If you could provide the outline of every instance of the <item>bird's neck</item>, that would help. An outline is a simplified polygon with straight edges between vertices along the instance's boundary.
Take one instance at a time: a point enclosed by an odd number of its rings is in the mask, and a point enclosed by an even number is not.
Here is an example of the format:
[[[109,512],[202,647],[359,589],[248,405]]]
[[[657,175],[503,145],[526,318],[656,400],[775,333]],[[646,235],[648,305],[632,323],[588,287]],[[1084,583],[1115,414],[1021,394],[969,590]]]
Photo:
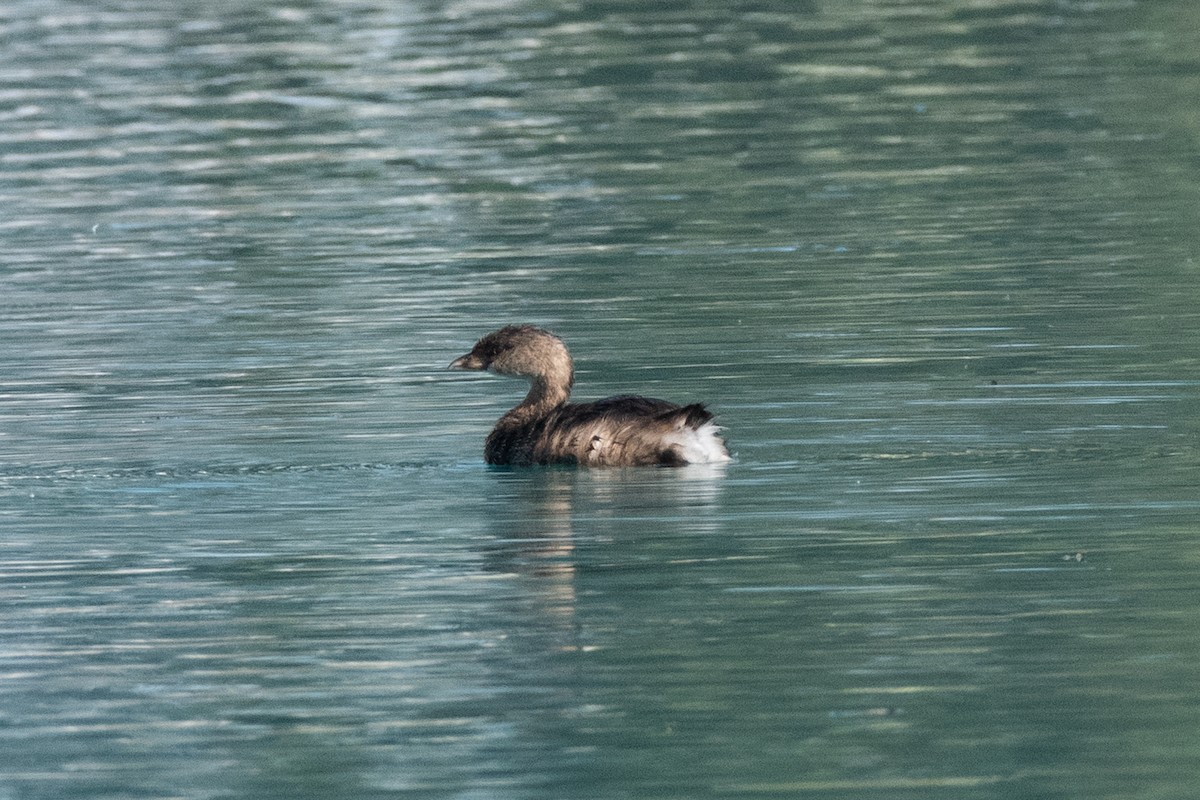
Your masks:
[[[522,402],[508,412],[500,421],[500,425],[520,425],[545,416],[568,401],[571,388],[571,374],[562,375],[547,374],[536,376],[532,379],[530,390]]]

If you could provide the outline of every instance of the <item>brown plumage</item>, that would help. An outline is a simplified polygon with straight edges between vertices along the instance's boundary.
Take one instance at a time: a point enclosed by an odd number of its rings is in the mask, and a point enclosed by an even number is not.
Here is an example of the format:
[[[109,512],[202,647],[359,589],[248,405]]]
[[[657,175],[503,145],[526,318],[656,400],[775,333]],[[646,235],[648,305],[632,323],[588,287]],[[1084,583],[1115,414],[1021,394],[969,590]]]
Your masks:
[[[484,444],[486,462],[499,465],[570,464],[593,466],[681,465],[691,463],[729,461],[729,455],[711,415],[700,403],[682,406],[667,401],[637,396],[618,396],[587,403],[567,403],[573,383],[573,363],[563,341],[548,331],[527,324],[505,327],[480,339],[469,353],[453,361],[451,369],[483,370],[530,379],[532,385],[525,399],[500,419]]]

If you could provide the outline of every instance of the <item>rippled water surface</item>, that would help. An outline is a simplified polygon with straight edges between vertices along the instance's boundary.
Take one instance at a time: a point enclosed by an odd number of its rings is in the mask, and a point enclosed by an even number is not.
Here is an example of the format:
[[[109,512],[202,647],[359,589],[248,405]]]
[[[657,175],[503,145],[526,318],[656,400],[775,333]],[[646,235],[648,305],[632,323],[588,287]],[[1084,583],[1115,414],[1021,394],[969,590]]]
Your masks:
[[[1200,16],[1189,1],[894,0],[638,3],[623,0],[243,3],[13,0],[0,13],[0,799],[33,798],[946,798],[1189,798],[1200,780],[1199,393],[1200,389]],[[482,465],[483,436],[524,389],[505,379],[445,372],[482,332],[515,320],[551,326],[573,347],[580,398],[632,391],[711,405],[738,458],[724,469],[500,470]]]

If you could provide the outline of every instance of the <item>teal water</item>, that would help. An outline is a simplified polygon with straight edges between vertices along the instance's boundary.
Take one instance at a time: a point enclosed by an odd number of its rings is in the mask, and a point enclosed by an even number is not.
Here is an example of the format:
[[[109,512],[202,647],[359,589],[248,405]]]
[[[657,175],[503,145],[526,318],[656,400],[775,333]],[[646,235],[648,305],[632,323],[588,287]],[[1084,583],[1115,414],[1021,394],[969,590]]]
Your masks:
[[[341,2],[213,4],[15,2],[0,11],[0,757],[0,798],[979,798],[1187,798],[1200,778],[1198,491],[1200,84],[1197,11],[1187,2],[621,2]],[[483,436],[524,388],[504,379],[445,371],[483,332],[516,320],[549,326],[573,347],[579,398],[633,391],[711,405],[737,458],[722,470],[492,470],[482,464]]]

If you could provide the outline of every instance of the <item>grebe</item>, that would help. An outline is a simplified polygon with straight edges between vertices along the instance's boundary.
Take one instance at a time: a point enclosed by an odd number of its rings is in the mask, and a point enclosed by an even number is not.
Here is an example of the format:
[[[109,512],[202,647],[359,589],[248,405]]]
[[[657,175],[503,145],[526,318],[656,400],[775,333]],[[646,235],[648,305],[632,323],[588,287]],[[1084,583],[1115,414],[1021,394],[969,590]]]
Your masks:
[[[567,403],[573,383],[573,361],[563,341],[550,332],[531,325],[511,325],[480,338],[471,351],[450,364],[451,369],[482,370],[530,379],[531,388],[523,401],[500,418],[485,442],[485,461],[493,465],[575,464],[587,466],[680,466],[691,463],[729,462],[730,456],[711,414],[700,403],[681,406],[667,401],[637,396],[617,396],[586,403]]]

